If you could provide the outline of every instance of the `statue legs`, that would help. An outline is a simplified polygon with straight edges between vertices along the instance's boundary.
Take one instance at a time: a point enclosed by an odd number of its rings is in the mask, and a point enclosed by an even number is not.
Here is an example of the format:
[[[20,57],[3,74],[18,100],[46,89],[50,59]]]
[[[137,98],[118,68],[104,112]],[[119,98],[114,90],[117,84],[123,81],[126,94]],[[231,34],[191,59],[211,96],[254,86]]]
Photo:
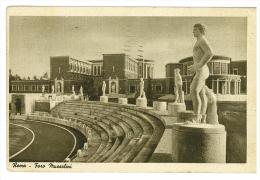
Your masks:
[[[177,103],[179,100],[179,92],[176,86],[175,89],[175,97],[176,95],[174,103]]]
[[[200,92],[199,94],[201,99],[201,113],[200,113],[202,116],[201,122],[204,123],[206,123],[206,116],[207,118],[206,114],[207,110],[208,99],[206,95],[205,89],[205,85]]]
[[[207,107],[207,103],[206,99],[207,97],[203,95],[205,95],[205,91],[202,91],[205,85],[205,82],[206,78],[204,77],[202,72],[197,72],[191,84],[190,90],[190,94],[193,106],[194,115],[195,115],[194,121],[195,121],[198,123],[200,123],[202,118],[202,110],[204,115],[205,114]],[[203,103],[203,108],[202,106]]]

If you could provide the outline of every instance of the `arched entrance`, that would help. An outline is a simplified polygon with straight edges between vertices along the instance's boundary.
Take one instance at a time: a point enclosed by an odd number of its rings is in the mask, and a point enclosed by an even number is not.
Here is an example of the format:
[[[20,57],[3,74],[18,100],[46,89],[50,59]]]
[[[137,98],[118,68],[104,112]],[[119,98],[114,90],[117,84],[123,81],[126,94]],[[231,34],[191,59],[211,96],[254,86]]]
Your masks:
[[[116,84],[117,83],[113,82],[111,84],[111,93],[116,93]]]
[[[22,104],[21,99],[17,98],[16,100],[15,98],[15,114],[19,114],[17,113],[21,114],[21,112]]]
[[[62,77],[59,81],[56,77],[55,79],[55,83],[54,81],[55,85],[55,93],[64,93],[64,81]]]
[[[119,92],[119,87],[118,89],[119,85],[119,81],[117,77],[113,78],[113,80],[110,76],[109,78],[109,94],[117,95]]]
[[[57,91],[55,92],[60,93],[61,91],[61,83],[59,82],[57,82]]]

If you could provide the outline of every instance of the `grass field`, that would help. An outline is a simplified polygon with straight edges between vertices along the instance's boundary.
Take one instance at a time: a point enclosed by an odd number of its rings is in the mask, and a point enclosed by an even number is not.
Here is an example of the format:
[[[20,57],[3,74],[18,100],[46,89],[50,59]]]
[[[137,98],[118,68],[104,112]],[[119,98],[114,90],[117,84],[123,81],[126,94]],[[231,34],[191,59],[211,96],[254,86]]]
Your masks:
[[[227,133],[227,145],[226,143],[227,152],[226,159],[227,163],[246,163],[247,141],[247,115],[246,110],[247,107],[246,102],[230,102],[226,101],[228,102],[218,102],[218,109],[219,123],[224,125],[226,129]],[[188,101],[184,103],[186,103],[187,109],[191,110],[192,104],[191,106],[191,101]]]

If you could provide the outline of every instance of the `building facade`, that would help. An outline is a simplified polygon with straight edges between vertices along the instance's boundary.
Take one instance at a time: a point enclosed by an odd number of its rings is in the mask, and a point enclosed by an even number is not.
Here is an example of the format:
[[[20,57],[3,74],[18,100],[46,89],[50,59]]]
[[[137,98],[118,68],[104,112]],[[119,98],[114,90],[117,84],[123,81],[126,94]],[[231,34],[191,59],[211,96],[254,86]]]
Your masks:
[[[207,86],[212,89],[213,89],[214,93],[219,94],[235,94],[246,93],[246,61],[232,61],[230,57],[222,56],[213,56],[210,62],[208,62],[209,73],[210,73],[209,77],[206,81]],[[179,67],[183,80],[183,89],[186,95],[190,93],[190,85],[192,81],[193,75],[187,68],[193,64],[193,57],[188,57],[183,59],[182,59],[177,63],[172,63],[166,64],[166,78],[174,78],[174,69]]]
[[[145,82],[145,90],[149,94],[156,98],[168,94],[174,94],[174,69],[179,68],[183,79],[183,89],[186,95],[190,93],[190,85],[192,81],[193,75],[188,69],[189,66],[193,64],[193,58],[189,57],[182,59],[177,63],[169,63],[165,65],[166,78],[154,78],[154,61],[145,59],[134,59],[124,54],[103,54],[103,60],[94,60],[84,61],[78,60],[69,56],[56,56],[50,57],[50,80],[26,80],[10,81],[10,93],[42,93],[42,87],[44,84],[46,94],[52,92],[53,87],[56,94],[72,94],[72,86],[74,86],[75,92],[78,93],[81,86],[84,88],[84,95],[92,94],[95,92],[97,96],[101,94],[102,81],[105,81],[107,85],[107,94],[111,97],[118,97],[122,96],[131,98],[137,97],[139,92],[139,86],[140,78],[143,77]],[[214,56],[208,64],[210,75],[206,82],[209,88],[213,89],[216,94],[235,94],[246,93],[246,61],[232,61],[231,57],[221,56]]]

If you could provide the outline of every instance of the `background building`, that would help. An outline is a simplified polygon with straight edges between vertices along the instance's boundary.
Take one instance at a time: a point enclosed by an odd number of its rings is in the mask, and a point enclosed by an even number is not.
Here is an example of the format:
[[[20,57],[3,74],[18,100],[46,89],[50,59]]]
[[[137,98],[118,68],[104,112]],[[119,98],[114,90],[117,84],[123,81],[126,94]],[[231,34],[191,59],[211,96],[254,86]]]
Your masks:
[[[174,94],[174,69],[179,68],[183,79],[183,89],[186,95],[190,93],[190,85],[193,77],[192,73],[188,71],[188,68],[193,62],[192,56],[182,59],[177,63],[169,63],[165,66],[166,78],[154,78],[154,61],[145,59],[134,59],[123,53],[121,54],[103,54],[103,60],[78,60],[69,56],[60,56],[50,57],[50,80],[14,80],[10,81],[10,93],[41,93],[43,84],[45,88],[45,92],[51,92],[53,85],[56,94],[72,94],[72,86],[74,86],[75,92],[78,93],[81,86],[84,88],[84,94],[97,99],[101,93],[102,81],[106,82],[107,86],[106,90],[109,97],[115,97],[113,98],[123,97],[134,98],[138,96],[139,92],[139,86],[140,78],[143,77],[145,82],[145,89],[147,96],[155,99],[166,94]],[[213,89],[216,94],[235,94],[246,93],[246,61],[232,61],[231,57],[221,56],[214,56],[208,64],[210,75],[206,82],[209,88]]]
[[[230,57],[223,56],[219,56],[215,55],[207,65],[209,69],[210,75],[206,82],[207,86],[212,89],[213,89],[214,93],[219,94],[235,94],[246,93],[246,61],[231,61]],[[183,80],[183,89],[186,95],[190,93],[190,85],[192,81],[193,75],[187,68],[193,64],[193,57],[188,57],[183,59],[182,59],[177,63],[172,63],[166,64],[166,78],[174,78],[174,69],[178,67],[181,71],[181,73]]]

